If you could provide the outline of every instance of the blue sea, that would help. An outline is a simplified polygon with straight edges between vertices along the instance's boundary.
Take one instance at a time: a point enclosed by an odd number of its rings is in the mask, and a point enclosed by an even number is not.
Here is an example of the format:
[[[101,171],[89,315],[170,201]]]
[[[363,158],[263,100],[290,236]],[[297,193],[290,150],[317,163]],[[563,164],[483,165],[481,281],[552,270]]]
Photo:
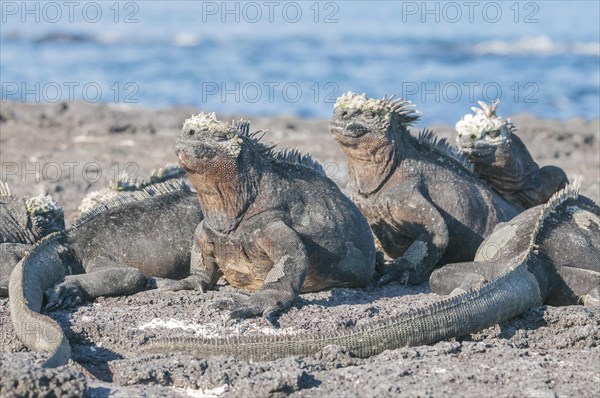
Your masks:
[[[349,90],[376,97],[394,93],[412,101],[423,114],[422,125],[456,122],[477,100],[501,99],[500,115],[527,112],[548,118],[600,118],[600,1],[498,1],[494,2],[356,1],[123,1],[25,2],[1,1],[0,72],[2,101],[52,102],[80,100],[152,107],[192,105],[208,111],[258,115],[292,114],[304,117],[330,117],[336,97]]]

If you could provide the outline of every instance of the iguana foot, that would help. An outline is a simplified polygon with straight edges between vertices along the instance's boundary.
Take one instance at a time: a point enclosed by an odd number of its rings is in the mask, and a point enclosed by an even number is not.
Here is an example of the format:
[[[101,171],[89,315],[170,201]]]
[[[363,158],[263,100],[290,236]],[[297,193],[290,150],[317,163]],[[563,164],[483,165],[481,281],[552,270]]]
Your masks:
[[[588,294],[585,295],[580,298],[584,306],[589,307],[596,306],[600,306],[600,299],[599,299]]]
[[[277,290],[261,290],[242,300],[236,300],[227,308],[231,310],[230,318],[235,319],[240,319],[258,316],[262,316],[269,324],[275,327],[279,326],[277,319],[278,315],[290,307],[294,303],[294,298],[292,293],[278,291]]]
[[[413,284],[417,284],[423,281],[421,273],[416,271],[414,266],[405,260],[401,259],[397,259],[389,264],[377,283],[378,286],[382,286],[394,281],[399,281],[402,285]]]
[[[69,308],[81,303],[89,298],[87,294],[78,281],[66,279],[64,281],[46,290],[44,293],[46,304],[44,307],[45,312],[54,310]]]
[[[584,295],[580,298],[580,299],[584,306],[588,307],[595,306],[600,306],[600,286],[598,286],[589,293]]]

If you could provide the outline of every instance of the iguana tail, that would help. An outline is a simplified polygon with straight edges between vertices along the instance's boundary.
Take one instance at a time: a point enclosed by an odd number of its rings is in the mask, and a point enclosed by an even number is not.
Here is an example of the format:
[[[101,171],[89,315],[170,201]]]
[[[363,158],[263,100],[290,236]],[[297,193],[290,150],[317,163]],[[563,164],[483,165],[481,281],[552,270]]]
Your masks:
[[[347,347],[355,356],[368,357],[389,349],[426,344],[471,333],[519,315],[528,309],[542,304],[543,300],[536,278],[523,263],[517,267],[478,289],[423,307],[413,309],[391,318],[346,331],[333,331],[329,333],[284,335],[278,335],[265,337],[205,338],[178,338],[158,339],[150,344],[145,350],[151,352],[163,352],[184,351],[199,357],[231,355],[248,360],[267,360],[296,355],[304,356],[314,354],[329,345],[337,345]]]
[[[18,338],[31,350],[46,352],[50,355],[49,359],[44,363],[43,367],[54,367],[66,364],[70,356],[70,346],[63,331],[56,321],[40,313],[43,302],[43,292],[65,277],[66,267],[63,261],[60,257],[63,250],[64,235],[60,233],[53,233],[38,241],[17,265],[11,274],[9,285],[9,298],[12,322]]]

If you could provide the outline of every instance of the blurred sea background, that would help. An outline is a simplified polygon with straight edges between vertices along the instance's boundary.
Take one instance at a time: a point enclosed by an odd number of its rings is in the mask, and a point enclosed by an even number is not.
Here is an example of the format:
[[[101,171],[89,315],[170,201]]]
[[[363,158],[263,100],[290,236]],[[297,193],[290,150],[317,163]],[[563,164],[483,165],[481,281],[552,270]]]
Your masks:
[[[476,100],[502,98],[501,116],[525,112],[548,118],[600,118],[600,1],[551,1],[444,2],[364,1],[233,2],[155,1],[37,2],[1,2],[0,73],[2,101],[60,101],[78,99],[153,107],[192,105],[205,110],[231,114],[262,115],[292,114],[303,117],[329,118],[336,97],[350,90],[376,97],[396,93],[414,102],[423,115],[422,125],[456,122]]]

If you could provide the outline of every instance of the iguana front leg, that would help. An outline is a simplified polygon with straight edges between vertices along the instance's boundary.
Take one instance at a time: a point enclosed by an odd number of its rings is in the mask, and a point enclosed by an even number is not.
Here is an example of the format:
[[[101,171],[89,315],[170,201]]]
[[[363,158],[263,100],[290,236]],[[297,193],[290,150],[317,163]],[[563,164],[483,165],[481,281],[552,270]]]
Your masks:
[[[85,301],[102,296],[122,296],[134,294],[145,289],[146,283],[146,278],[138,269],[116,262],[106,257],[97,257],[84,266],[87,270],[86,274],[67,275],[63,281],[48,289],[45,293],[47,303],[44,309],[49,310],[61,308],[67,308]]]
[[[449,241],[449,233],[445,220],[433,204],[419,193],[410,196],[410,208],[415,210],[408,212],[406,207],[400,208],[390,208],[390,212],[394,221],[401,229],[403,225],[411,225],[411,231],[417,237],[402,256],[392,261],[378,283],[380,285],[386,284],[394,280],[399,280],[404,283],[418,284],[425,280],[435,267],[447,248]]]
[[[235,318],[243,318],[261,315],[272,325],[276,323],[276,316],[281,312],[289,308],[298,297],[300,291],[309,269],[309,260],[303,243],[297,233],[282,221],[278,221],[268,226],[257,239],[257,245],[273,260],[273,267],[267,275],[260,290],[253,294],[247,299],[232,306],[230,317]]]
[[[176,291],[181,290],[198,290],[203,293],[213,287],[222,275],[214,256],[214,246],[208,237],[201,221],[196,229],[194,243],[191,252],[190,275],[182,280],[176,280],[161,278],[154,278],[157,287],[162,290]]]

